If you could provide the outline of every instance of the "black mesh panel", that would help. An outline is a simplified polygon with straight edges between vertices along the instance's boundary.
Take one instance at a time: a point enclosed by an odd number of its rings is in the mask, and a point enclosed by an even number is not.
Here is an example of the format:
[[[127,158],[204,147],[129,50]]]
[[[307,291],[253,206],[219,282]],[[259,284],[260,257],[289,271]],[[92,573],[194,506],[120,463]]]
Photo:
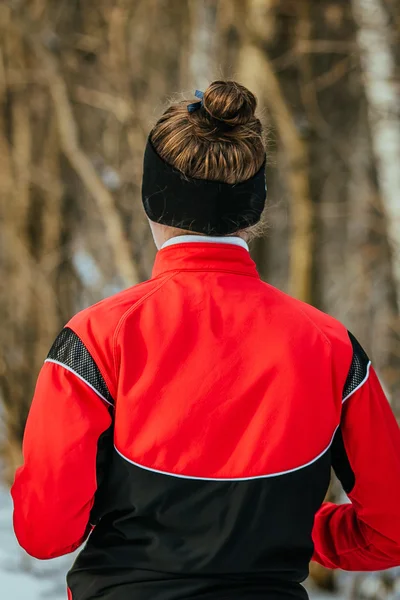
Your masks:
[[[366,378],[368,371],[369,359],[366,353],[353,335],[349,331],[349,335],[353,348],[353,358],[349,373],[343,391],[343,399],[345,399],[351,395],[362,383]]]
[[[70,328],[65,327],[57,337],[50,350],[47,358],[58,362],[70,369],[83,379],[101,395],[105,399],[113,405],[113,400],[99,369],[91,355],[81,340]]]

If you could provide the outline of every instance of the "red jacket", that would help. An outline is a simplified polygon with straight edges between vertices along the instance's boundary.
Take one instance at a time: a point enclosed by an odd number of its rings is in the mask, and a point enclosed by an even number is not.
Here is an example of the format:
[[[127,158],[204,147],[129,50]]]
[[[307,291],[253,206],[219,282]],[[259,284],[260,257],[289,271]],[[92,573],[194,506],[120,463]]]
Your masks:
[[[119,586],[120,598],[131,597],[173,599],[217,590],[215,597],[247,589],[246,599],[273,590],[300,591],[299,583],[307,576],[310,557],[326,566],[354,570],[382,569],[400,565],[400,432],[369,359],[354,337],[336,320],[262,282],[247,250],[234,244],[198,243],[173,244],[158,253],[151,279],[92,306],[73,317],[54,343],[40,374],[24,437],[24,466],[18,470],[13,488],[15,532],[21,545],[34,557],[47,559],[74,551],[91,535],[68,578],[74,600],[90,598]],[[322,504],[329,482],[332,465],[352,501],[345,505]]]

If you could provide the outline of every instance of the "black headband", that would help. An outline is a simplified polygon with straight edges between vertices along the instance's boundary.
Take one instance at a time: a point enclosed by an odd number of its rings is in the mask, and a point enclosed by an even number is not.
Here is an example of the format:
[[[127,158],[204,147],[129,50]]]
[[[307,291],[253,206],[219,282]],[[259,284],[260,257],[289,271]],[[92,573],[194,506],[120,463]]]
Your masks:
[[[265,161],[260,169],[252,178],[237,184],[229,184],[222,182],[190,178],[168,164],[158,155],[149,139],[145,151],[142,190],[143,205],[148,218],[152,221],[198,233],[218,236],[229,235],[259,222],[265,205],[266,195],[265,170]]]

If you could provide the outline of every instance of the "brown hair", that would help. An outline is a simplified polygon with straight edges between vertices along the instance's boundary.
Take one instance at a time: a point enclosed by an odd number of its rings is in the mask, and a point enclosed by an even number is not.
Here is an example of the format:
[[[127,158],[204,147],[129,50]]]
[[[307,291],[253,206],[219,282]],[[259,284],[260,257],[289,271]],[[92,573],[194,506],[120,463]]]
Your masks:
[[[263,140],[261,122],[255,115],[257,103],[256,97],[245,86],[233,81],[215,81],[205,90],[201,108],[190,113],[187,107],[187,101],[174,104],[166,110],[153,129],[150,135],[153,146],[162,159],[189,177],[219,181],[231,184],[242,182],[254,176],[260,169],[265,159],[265,148]]]

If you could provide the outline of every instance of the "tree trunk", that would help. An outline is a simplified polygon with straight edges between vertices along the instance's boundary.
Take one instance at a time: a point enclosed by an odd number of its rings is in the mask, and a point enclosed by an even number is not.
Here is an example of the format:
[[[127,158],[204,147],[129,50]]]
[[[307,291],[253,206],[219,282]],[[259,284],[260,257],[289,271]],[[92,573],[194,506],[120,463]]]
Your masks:
[[[376,159],[378,177],[386,216],[390,243],[392,248],[393,273],[396,285],[397,306],[400,311],[400,203],[399,199],[400,181],[400,89],[394,49],[395,32],[390,25],[389,15],[381,0],[352,0],[354,16],[358,26],[357,38],[360,47],[361,59],[365,82],[365,90],[369,107],[369,119],[372,138],[372,144]]]

